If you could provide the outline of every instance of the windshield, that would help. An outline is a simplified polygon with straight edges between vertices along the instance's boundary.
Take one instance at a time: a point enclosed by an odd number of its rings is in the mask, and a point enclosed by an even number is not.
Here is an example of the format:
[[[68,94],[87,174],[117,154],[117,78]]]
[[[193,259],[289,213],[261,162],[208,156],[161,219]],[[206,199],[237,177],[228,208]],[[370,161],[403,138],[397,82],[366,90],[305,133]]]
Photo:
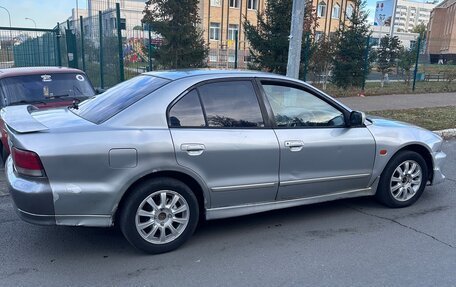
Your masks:
[[[74,73],[67,74],[43,74],[18,76],[6,78],[0,80],[0,87],[2,88],[5,95],[6,105],[12,105],[18,103],[24,103],[39,102],[54,101],[58,98],[64,99],[65,97],[76,98],[85,98],[95,96],[95,91],[87,78],[84,74]]]
[[[101,123],[118,113],[126,108],[164,85],[170,81],[162,78],[145,75],[141,75],[119,84],[99,95],[93,97],[79,104],[77,108],[71,108],[71,111],[83,118],[94,123]]]

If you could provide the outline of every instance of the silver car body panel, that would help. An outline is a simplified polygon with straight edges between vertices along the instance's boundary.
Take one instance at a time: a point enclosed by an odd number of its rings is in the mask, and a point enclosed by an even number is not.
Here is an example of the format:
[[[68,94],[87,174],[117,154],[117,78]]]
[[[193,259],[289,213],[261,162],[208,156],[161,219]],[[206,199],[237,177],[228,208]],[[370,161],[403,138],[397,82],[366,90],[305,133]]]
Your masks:
[[[47,178],[41,187],[37,184],[41,179],[21,177],[15,173],[12,161],[8,161],[7,168],[12,175],[8,179],[13,193],[24,193],[36,191],[35,187],[50,191],[56,225],[111,226],[120,201],[133,184],[145,177],[163,172],[183,174],[195,180],[201,188],[206,218],[211,219],[240,215],[305,204],[350,197],[375,194],[378,179],[388,161],[398,150],[412,144],[424,146],[433,157],[434,169],[433,184],[442,181],[444,177],[440,170],[440,165],[445,156],[440,150],[442,140],[431,132],[412,126],[390,121],[376,120],[361,128],[345,129],[306,129],[292,130],[265,128],[261,129],[168,129],[166,110],[170,103],[202,81],[232,78],[263,78],[291,81],[285,77],[268,73],[227,71],[196,71],[151,73],[151,75],[173,80],[106,121],[97,125],[81,118],[65,108],[31,112],[26,106],[8,107],[2,111],[10,136],[12,146],[36,152],[41,158]],[[298,156],[285,148],[283,140],[303,140],[305,151]],[[203,145],[204,149],[200,155],[190,154],[181,146],[187,144]],[[288,173],[280,170],[282,157],[290,160],[282,166],[290,168]],[[31,186],[31,191],[22,190],[18,184]],[[23,114],[25,118],[19,119],[12,117],[13,113]],[[387,155],[382,156],[377,152],[381,149],[388,149]],[[315,90],[305,83],[292,80],[298,84]],[[22,210],[31,214],[41,215],[28,210]],[[337,158],[344,162],[336,162]]]

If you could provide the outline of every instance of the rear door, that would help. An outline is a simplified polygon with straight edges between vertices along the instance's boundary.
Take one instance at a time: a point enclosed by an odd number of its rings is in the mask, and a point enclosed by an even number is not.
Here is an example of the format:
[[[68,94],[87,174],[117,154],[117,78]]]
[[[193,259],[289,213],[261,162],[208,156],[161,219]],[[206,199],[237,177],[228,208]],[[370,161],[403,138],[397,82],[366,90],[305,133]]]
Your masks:
[[[264,93],[272,111],[276,126],[275,130],[280,146],[280,185],[277,200],[329,195],[342,192],[350,192],[368,188],[368,184],[371,177],[375,152],[375,143],[373,137],[366,127],[351,128],[346,126],[345,118],[347,111],[306,87],[286,82],[265,80],[261,82]]]
[[[175,102],[169,111],[169,124],[178,163],[198,173],[204,180],[211,191],[211,207],[218,207],[251,203],[275,201],[278,186],[279,150],[277,139],[273,130],[266,127],[256,92],[257,88],[251,80],[240,79],[238,80],[220,80],[205,83],[191,90]]]

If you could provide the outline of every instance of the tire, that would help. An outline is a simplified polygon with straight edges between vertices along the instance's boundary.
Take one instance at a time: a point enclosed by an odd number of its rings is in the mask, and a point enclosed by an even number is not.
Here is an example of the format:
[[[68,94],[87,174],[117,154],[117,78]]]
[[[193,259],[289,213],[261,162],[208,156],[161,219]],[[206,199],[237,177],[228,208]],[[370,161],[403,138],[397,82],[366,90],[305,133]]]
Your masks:
[[[410,206],[416,202],[422,194],[427,183],[428,179],[428,170],[426,162],[420,154],[412,151],[402,151],[395,155],[386,166],[381,176],[378,188],[376,194],[376,199],[387,206],[394,208],[398,208]]]
[[[119,221],[121,230],[125,237],[132,245],[138,249],[151,254],[157,254],[171,251],[177,248],[187,241],[193,234],[197,226],[199,218],[199,209],[198,202],[194,194],[190,188],[182,182],[172,178],[159,178],[143,182],[132,190],[122,207]]]

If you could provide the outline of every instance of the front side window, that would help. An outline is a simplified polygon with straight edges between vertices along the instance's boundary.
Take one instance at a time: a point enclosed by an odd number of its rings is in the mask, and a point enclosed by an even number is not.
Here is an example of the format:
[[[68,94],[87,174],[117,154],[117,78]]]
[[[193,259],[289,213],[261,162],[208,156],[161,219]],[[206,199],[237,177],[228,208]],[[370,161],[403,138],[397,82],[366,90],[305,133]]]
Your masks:
[[[337,3],[336,5],[334,5],[332,12],[332,18],[337,19],[339,18],[340,14],[340,7]]]
[[[325,17],[326,15],[326,3],[323,1],[321,1],[318,5],[318,9],[317,13],[318,17]]]
[[[345,127],[345,122],[343,113],[324,101],[312,94],[306,91],[297,88],[273,84],[265,82],[263,86],[266,96],[271,106],[277,126],[287,128],[312,127]]]
[[[228,81],[224,82],[211,83],[203,85],[198,88],[203,106],[206,114],[208,126],[218,128],[245,128],[264,127],[264,123],[259,104],[253,85],[251,81]]]
[[[195,89],[187,94],[182,98],[170,109],[169,116],[169,121],[170,127],[204,127],[205,123],[204,116],[198,94]]]
[[[248,0],[247,4],[247,8],[249,9],[256,10],[258,9],[258,0]]]
[[[210,24],[210,40],[220,40],[220,23],[216,23],[212,22]]]

